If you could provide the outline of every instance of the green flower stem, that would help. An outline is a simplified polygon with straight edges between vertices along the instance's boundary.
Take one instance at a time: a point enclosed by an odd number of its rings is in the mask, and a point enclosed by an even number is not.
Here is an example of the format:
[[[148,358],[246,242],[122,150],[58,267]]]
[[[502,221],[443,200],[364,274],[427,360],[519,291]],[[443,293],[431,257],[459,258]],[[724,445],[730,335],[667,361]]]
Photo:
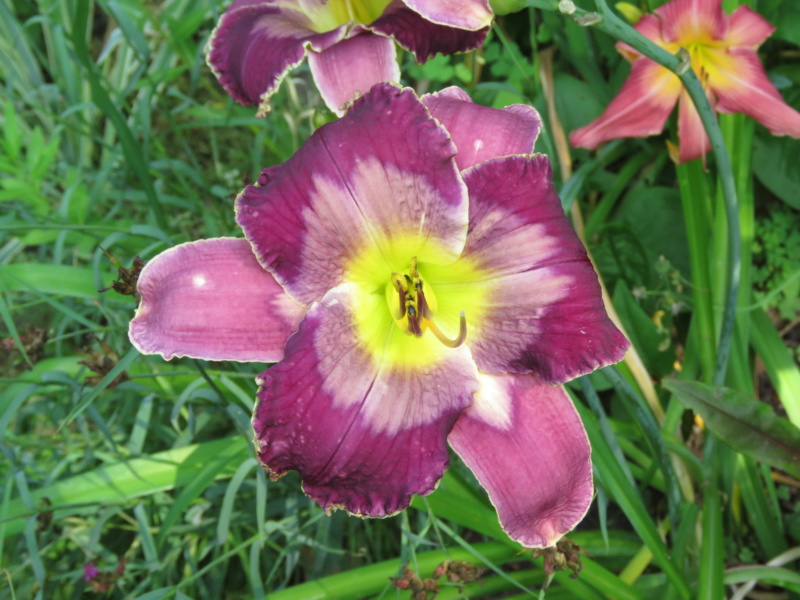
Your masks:
[[[738,207],[736,186],[731,163],[726,150],[721,130],[700,82],[688,63],[670,54],[643,36],[614,14],[604,0],[594,0],[599,12],[593,13],[575,7],[572,17],[580,24],[591,25],[628,44],[639,52],[670,70],[678,76],[693,101],[710,141],[715,159],[725,205],[725,211],[728,228],[728,267],[724,311],[717,346],[716,361],[713,374],[713,384],[722,385],[726,374],[734,326],[734,320],[740,280],[741,258],[741,243],[738,220]]]

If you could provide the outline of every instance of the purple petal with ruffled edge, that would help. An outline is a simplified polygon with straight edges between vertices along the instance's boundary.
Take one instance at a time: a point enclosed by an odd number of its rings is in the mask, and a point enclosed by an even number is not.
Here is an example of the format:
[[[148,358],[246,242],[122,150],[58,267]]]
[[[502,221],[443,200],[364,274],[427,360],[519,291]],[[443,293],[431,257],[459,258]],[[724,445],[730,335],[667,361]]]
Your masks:
[[[622,359],[629,343],[613,324],[605,311],[596,274],[582,244],[569,223],[551,181],[552,173],[548,159],[543,154],[532,157],[515,156],[487,161],[466,171],[465,177],[470,193],[470,229],[463,257],[491,275],[491,279],[480,284],[488,286],[484,317],[478,322],[470,322],[469,344],[480,370],[487,373],[534,373],[550,383],[560,383]]]
[[[430,494],[448,465],[446,436],[478,387],[477,371],[466,347],[447,351],[437,363],[402,368],[364,350],[353,316],[361,307],[361,287],[348,283],[331,291],[310,309],[297,334],[288,340],[285,359],[260,376],[258,402],[253,422],[259,459],[272,476],[278,478],[290,470],[299,471],[305,492],[327,510],[341,508],[360,516],[388,516],[408,506],[412,494]],[[397,329],[390,319],[386,326]]]
[[[475,31],[434,23],[408,7],[400,0],[394,0],[377,20],[365,27],[377,33],[394,38],[397,43],[407,50],[413,53],[418,62],[423,63],[438,53],[450,54],[472,50],[482,45],[489,30],[488,26]]]
[[[510,537],[527,547],[541,548],[551,546],[580,522],[589,508],[593,493],[590,445],[578,414],[562,387],[547,385],[528,375],[487,376],[481,375],[481,387],[471,407],[465,410],[448,437],[449,442],[487,491],[497,511],[501,524]]]
[[[245,105],[259,104],[259,115],[263,116],[269,109],[269,97],[274,94],[286,73],[303,61],[307,48],[321,52],[348,36],[349,26],[344,26],[319,34],[311,18],[302,11],[297,3],[285,2],[279,4],[248,0],[243,2],[236,2],[224,13],[210,39],[207,51],[207,62],[227,92],[238,102]]]
[[[426,95],[421,98],[433,116],[439,120],[449,132],[458,150],[456,162],[462,170],[489,159],[508,155],[532,153],[541,127],[540,117],[534,108],[524,105],[513,105],[500,110],[474,104],[468,94],[459,88],[451,87],[437,93]]]
[[[439,253],[442,264],[456,259],[463,248],[467,230],[468,196],[454,159],[456,150],[446,131],[433,120],[412,90],[379,83],[365,96],[356,100],[344,118],[320,128],[282,168],[269,173],[273,177],[265,186],[248,186],[236,201],[237,221],[254,247],[258,258],[294,298],[307,305],[321,298],[326,291],[344,282],[352,259],[363,249],[390,244],[394,236],[413,233],[421,240],[420,255]]]
[[[158,354],[168,360],[177,355],[212,360],[275,362],[282,358],[284,345],[289,335],[296,330],[306,310],[289,298],[274,278],[259,265],[248,242],[244,239],[217,238],[187,243],[166,250],[148,262],[139,277],[138,285],[141,301],[129,328],[129,339],[139,351],[146,354]]]
[[[487,0],[403,0],[408,7],[419,14],[427,20],[434,23],[451,27],[475,31],[490,26],[494,15]]]
[[[353,100],[355,96],[365,94],[377,83],[385,81],[400,81],[400,71],[396,56],[395,45],[392,39],[367,33],[337,43],[323,52],[309,52],[308,57],[309,64],[314,81],[328,107],[341,116],[347,103]]]

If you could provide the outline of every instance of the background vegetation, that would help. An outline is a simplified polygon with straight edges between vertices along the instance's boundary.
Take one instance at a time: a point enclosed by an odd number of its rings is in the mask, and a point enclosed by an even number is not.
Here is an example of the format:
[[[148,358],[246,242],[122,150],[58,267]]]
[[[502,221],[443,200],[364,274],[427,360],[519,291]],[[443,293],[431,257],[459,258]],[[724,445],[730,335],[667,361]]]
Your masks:
[[[177,242],[238,233],[231,200],[263,167],[285,161],[327,116],[305,67],[285,79],[268,120],[229,100],[204,63],[203,46],[226,3],[221,0],[0,0],[0,307],[3,366],[0,372],[0,598],[198,598],[409,598],[389,581],[406,565],[425,578],[445,559],[485,567],[480,584],[468,573],[438,580],[440,598],[535,598],[557,558],[524,552],[502,533],[486,496],[457,458],[438,491],[395,518],[365,522],[339,513],[329,517],[302,495],[296,475],[269,484],[253,458],[249,420],[260,366],[139,356],[126,337],[136,301],[107,288],[137,255],[146,260]],[[520,12],[498,19],[483,49],[418,65],[403,55],[404,82],[422,93],[458,83],[484,105],[534,104],[546,123],[536,149],[550,155],[563,202],[588,244],[638,357],[579,380],[569,386],[592,441],[597,497],[589,514],[570,538],[582,548],[583,571],[573,580],[570,569],[555,574],[545,597],[587,599],[800,598],[800,453],[796,425],[800,424],[800,318],[800,141],[778,138],[743,117],[726,116],[720,121],[732,156],[741,206],[744,264],[728,378],[730,393],[691,382],[711,382],[725,281],[725,229],[713,162],[674,167],[663,137],[614,141],[595,153],[568,147],[565,134],[597,116],[629,72],[609,36],[539,7],[538,0]],[[800,109],[800,6],[793,0],[749,2],[779,29],[761,50],[770,75],[789,103]],[[639,0],[641,9],[655,9],[660,0]],[[100,571],[87,583],[85,563]]]

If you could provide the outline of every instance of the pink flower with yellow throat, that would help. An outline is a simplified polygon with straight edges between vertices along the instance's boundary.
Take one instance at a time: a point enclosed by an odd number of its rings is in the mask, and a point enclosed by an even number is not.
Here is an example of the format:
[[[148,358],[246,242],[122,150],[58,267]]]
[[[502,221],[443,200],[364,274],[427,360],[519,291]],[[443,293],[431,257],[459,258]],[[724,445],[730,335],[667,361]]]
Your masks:
[[[634,28],[657,45],[674,54],[682,47],[689,53],[692,67],[700,79],[712,106],[719,113],[740,113],[750,116],[768,128],[772,134],[800,138],[800,114],[785,103],[776,88],[769,80],[756,52],[758,48],[776,29],[747,6],[740,6],[729,15],[722,9],[721,0],[672,0],[641,19]],[[598,119],[571,133],[570,140],[574,146],[593,149],[603,142],[622,137],[644,137],[660,133],[675,104],[679,105],[678,126],[679,148],[678,162],[684,162],[704,156],[711,147],[696,110],[677,76],[666,68],[647,58],[625,43],[617,43],[617,50],[632,63],[631,73],[619,93]]]

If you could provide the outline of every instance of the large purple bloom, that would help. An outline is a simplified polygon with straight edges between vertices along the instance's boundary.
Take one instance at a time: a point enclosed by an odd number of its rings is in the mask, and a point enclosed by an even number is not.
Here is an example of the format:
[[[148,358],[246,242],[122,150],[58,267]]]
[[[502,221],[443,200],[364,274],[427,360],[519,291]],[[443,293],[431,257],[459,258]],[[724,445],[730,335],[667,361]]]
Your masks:
[[[207,62],[230,95],[243,105],[259,105],[259,116],[269,112],[269,101],[285,75],[308,55],[312,76],[327,106],[340,115],[342,107],[358,93],[365,93],[378,81],[399,81],[400,73],[396,58],[394,41],[413,53],[420,63],[438,53],[462,52],[481,46],[493,17],[488,0],[235,0],[222,17],[209,42]]]
[[[340,508],[361,516],[388,516],[407,507],[413,494],[431,493],[448,465],[448,442],[485,486],[507,533],[528,547],[547,547],[581,521],[593,493],[589,445],[580,419],[560,383],[620,359],[629,344],[606,316],[596,275],[555,194],[547,158],[531,154],[540,124],[535,110],[521,105],[499,110],[476,106],[456,87],[419,99],[411,90],[381,83],[352,104],[344,118],[321,127],[287,163],[264,171],[257,185],[246,188],[237,200],[237,219],[247,239],[222,238],[184,244],[160,254],[145,267],[138,284],[143,301],[130,328],[130,339],[142,352],[278,363],[260,375],[258,401],[253,420],[258,457],[274,479],[297,469],[307,494],[327,509]]]

